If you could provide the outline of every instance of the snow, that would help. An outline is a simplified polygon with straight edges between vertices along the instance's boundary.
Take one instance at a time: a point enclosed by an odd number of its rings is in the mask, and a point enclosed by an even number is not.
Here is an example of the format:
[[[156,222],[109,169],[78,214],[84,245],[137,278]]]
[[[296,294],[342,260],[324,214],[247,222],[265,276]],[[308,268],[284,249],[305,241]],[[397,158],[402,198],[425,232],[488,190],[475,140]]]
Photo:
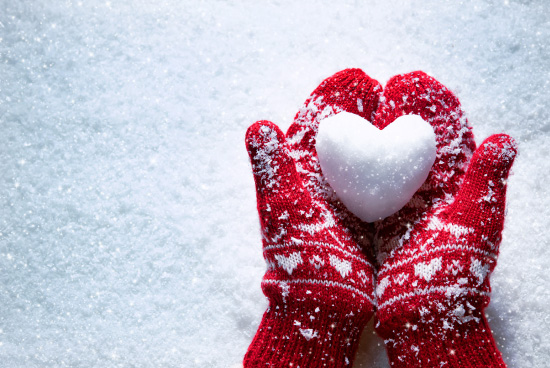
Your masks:
[[[550,109],[550,46],[549,3],[542,0],[427,2],[413,4],[407,1],[375,2],[283,1],[273,2],[89,1],[2,0],[0,16],[0,271],[0,365],[6,367],[239,367],[267,304],[259,286],[264,270],[253,180],[244,143],[245,129],[256,120],[271,119],[285,130],[306,98],[323,79],[346,67],[360,67],[383,84],[393,75],[419,69],[430,73],[458,95],[479,143],[492,133],[506,132],[517,140],[520,152],[509,179],[507,217],[497,268],[491,276],[492,300],[486,311],[497,342],[509,367],[544,367],[550,359],[549,222],[550,206]],[[371,321],[365,331],[354,367],[388,367],[382,340],[374,335]]]
[[[311,340],[312,338],[317,337],[317,331],[316,331],[312,329],[300,329],[301,334],[302,334],[307,341]]]
[[[393,214],[407,204],[426,179],[436,158],[436,143],[435,134],[431,126],[418,115],[405,115],[398,118],[381,131],[366,120],[352,113],[342,112],[320,121],[316,144],[316,149],[322,170],[333,190],[346,207],[358,217],[367,222],[377,221]]]

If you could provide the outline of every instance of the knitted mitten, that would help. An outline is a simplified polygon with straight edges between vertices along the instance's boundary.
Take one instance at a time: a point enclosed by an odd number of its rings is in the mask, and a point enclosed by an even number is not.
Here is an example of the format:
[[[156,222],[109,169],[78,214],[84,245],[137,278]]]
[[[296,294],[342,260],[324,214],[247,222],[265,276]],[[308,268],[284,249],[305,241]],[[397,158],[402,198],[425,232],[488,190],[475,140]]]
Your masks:
[[[384,338],[391,365],[397,367],[505,367],[502,357],[496,346],[483,311],[489,302],[489,276],[496,264],[505,212],[506,180],[517,151],[514,141],[504,134],[490,136],[476,151],[472,132],[461,110],[458,99],[442,85],[421,71],[392,78],[385,89],[374,124],[382,128],[403,114],[417,114],[432,125],[436,134],[437,158],[426,182],[404,208],[392,216],[375,224],[376,230],[375,242],[379,252],[379,268],[377,278],[377,331]]]
[[[352,365],[361,332],[373,313],[373,265],[361,250],[370,245],[365,235],[369,229],[367,224],[362,223],[339,204],[322,175],[315,150],[315,138],[320,120],[344,110],[372,120],[381,87],[358,69],[349,69],[338,73],[324,81],[314,92],[297,115],[286,136],[273,123],[262,121],[253,124],[247,131],[246,142],[252,165],[257,193],[257,204],[261,225],[264,258],[267,264],[267,271],[262,282],[262,288],[269,301],[269,306],[244,359],[244,367],[344,367]]]

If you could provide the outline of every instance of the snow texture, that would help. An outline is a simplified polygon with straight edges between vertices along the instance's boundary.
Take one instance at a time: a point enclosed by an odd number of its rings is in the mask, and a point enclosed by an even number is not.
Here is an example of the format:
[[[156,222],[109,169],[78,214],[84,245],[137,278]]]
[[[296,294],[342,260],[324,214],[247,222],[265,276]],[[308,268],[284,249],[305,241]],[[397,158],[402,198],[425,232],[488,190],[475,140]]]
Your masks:
[[[425,181],[436,158],[436,145],[435,134],[431,126],[418,115],[405,115],[398,118],[382,131],[366,120],[352,113],[341,112],[321,121],[317,135],[316,148],[322,171],[337,196],[351,212],[364,221],[371,222],[383,219],[398,211],[406,204]]]
[[[497,268],[491,276],[492,300],[486,311],[497,342],[509,367],[545,367],[550,359],[550,278],[549,267],[550,169],[550,23],[550,3],[545,0],[385,2],[331,1],[224,2],[216,1],[91,1],[0,0],[0,311],[0,367],[239,367],[267,305],[259,284],[267,266],[263,260],[253,178],[244,143],[245,129],[256,120],[271,119],[285,130],[306,98],[323,79],[346,67],[360,67],[383,84],[393,75],[420,69],[430,73],[458,95],[479,143],[492,133],[507,132],[519,142],[519,154],[508,182],[508,211]],[[364,333],[354,367],[389,367],[381,339],[374,335],[371,321]]]

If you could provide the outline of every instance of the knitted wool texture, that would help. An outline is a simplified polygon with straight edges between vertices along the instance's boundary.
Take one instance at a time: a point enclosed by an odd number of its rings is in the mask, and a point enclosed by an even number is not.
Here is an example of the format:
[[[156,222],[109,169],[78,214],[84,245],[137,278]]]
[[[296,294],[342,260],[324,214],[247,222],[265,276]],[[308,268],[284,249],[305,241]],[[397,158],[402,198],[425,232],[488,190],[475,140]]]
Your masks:
[[[268,122],[257,122],[247,131],[247,147],[251,158],[256,185],[265,256],[268,269],[261,286],[269,301],[269,307],[243,361],[246,366],[338,367],[351,365],[360,333],[372,313],[373,291],[370,283],[373,279],[370,252],[371,227],[357,219],[340,204],[322,176],[314,146],[319,120],[341,111],[357,113],[382,129],[403,114],[418,114],[432,125],[437,138],[437,158],[428,178],[406,206],[396,214],[374,224],[374,240],[379,266],[376,294],[378,302],[377,331],[384,338],[392,366],[413,367],[505,367],[482,310],[489,302],[489,275],[495,266],[504,218],[506,179],[516,153],[515,143],[506,135],[491,136],[476,151],[473,135],[455,96],[442,85],[420,71],[395,77],[388,82],[377,110],[380,85],[355,68],[338,73],[321,84],[297,115],[285,138],[276,126]]]
[[[514,141],[505,134],[490,136],[476,151],[472,132],[464,116],[457,98],[445,87],[421,71],[393,77],[386,86],[373,123],[381,129],[400,116],[406,114],[417,114],[432,125],[436,134],[437,146],[437,158],[426,181],[404,208],[395,214],[375,224],[376,231],[374,240],[379,264],[376,292],[377,298],[377,331],[384,338],[391,365],[395,367],[506,367],[496,346],[483,312],[489,301],[489,276],[496,264],[505,212],[506,180],[517,151]]]
[[[339,203],[322,175],[315,148],[315,142],[319,121],[341,111],[352,112],[372,121],[377,104],[380,85],[357,69],[349,69],[338,73],[321,83],[297,114],[286,136],[272,123],[265,121],[256,122],[247,131],[246,141],[255,180],[264,254],[267,270],[262,282],[262,288],[269,301],[269,306],[244,359],[244,367],[348,367],[352,365],[361,332],[374,312],[374,271],[372,258],[365,256],[371,250],[369,225],[361,222]]]

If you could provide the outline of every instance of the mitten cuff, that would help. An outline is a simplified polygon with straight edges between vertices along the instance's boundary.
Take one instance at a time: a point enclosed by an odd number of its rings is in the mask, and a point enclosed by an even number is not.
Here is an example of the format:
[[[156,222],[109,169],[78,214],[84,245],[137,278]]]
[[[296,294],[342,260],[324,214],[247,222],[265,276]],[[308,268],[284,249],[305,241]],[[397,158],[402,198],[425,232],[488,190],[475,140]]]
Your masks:
[[[443,328],[434,328],[433,323],[413,324],[407,323],[400,332],[395,333],[393,337],[385,340],[388,356],[392,367],[418,367],[475,368],[479,367],[496,368],[506,368],[505,364],[493,338],[489,325],[484,315],[480,315],[477,319],[460,325],[449,326],[443,321]]]
[[[356,353],[361,333],[372,315],[372,310],[366,311],[353,311],[343,312],[321,304],[316,305],[310,301],[295,301],[291,303],[277,304],[272,302],[264,315],[257,332],[244,358],[244,368],[257,367],[351,367]]]

